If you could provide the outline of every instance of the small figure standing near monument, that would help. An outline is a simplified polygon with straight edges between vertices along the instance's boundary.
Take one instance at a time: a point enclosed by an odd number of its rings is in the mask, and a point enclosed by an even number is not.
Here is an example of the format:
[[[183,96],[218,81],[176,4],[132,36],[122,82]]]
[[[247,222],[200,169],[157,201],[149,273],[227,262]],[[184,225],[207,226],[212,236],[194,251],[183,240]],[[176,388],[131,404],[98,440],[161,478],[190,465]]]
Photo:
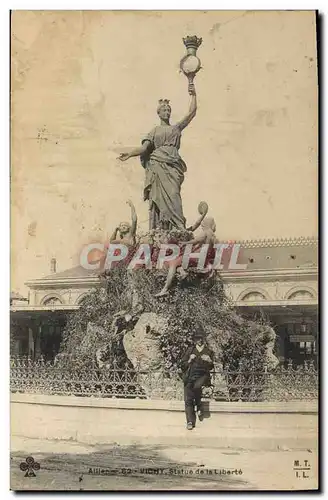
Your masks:
[[[211,379],[210,372],[214,366],[213,360],[214,356],[212,351],[205,345],[204,334],[199,328],[194,335],[194,343],[186,352],[181,361],[181,368],[183,373],[184,391],[185,411],[187,423],[187,429],[192,430],[196,424],[196,419],[195,406],[196,408],[198,417],[201,422],[204,418],[204,414],[201,400],[202,394],[202,387],[211,385]]]

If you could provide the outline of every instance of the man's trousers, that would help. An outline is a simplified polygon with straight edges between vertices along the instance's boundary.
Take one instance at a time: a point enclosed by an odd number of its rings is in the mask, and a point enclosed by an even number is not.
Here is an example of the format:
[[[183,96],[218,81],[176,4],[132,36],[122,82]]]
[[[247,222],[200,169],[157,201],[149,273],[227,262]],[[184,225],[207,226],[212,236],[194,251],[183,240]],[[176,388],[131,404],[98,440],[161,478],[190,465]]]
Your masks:
[[[194,379],[188,380],[184,387],[184,393],[185,411],[187,423],[191,422],[194,426],[196,422],[195,405],[198,411],[202,410],[201,402],[202,392],[202,388],[207,378],[207,374]]]

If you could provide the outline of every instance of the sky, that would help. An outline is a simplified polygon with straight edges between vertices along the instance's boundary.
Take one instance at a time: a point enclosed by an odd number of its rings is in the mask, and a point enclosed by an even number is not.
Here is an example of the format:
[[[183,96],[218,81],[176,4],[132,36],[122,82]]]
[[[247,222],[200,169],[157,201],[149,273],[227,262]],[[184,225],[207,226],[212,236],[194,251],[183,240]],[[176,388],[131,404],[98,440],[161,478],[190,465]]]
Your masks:
[[[186,52],[181,37],[196,34],[204,39],[197,53],[203,65],[195,80],[198,102],[197,116],[183,133],[180,153],[188,168],[182,190],[184,212],[189,225],[198,217],[197,204],[204,200],[209,204],[209,214],[216,219],[218,238],[231,240],[311,236],[317,236],[317,126],[317,72],[315,14],[310,11],[169,11],[129,12],[89,11],[17,11],[12,13],[11,68],[11,289],[26,294],[25,281],[50,274],[50,259],[56,257],[58,272],[77,265],[83,245],[96,241],[103,242],[121,220],[129,219],[128,198],[134,202],[138,215],[140,231],[148,228],[148,206],[143,200],[144,172],[137,157],[122,163],[116,159],[120,150],[139,145],[142,139],[158,122],[156,110],[159,98],[171,99],[173,124],[189,111],[188,79],[179,71],[179,62]]]

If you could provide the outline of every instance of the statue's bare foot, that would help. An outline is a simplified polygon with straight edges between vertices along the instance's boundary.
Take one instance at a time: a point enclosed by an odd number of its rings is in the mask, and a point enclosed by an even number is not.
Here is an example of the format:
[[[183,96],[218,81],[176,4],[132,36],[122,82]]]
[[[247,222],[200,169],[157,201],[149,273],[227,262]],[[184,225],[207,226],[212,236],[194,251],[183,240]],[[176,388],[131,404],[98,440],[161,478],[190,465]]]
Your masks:
[[[179,274],[181,279],[183,280],[184,279],[188,276],[188,272],[186,271],[181,267],[179,268],[177,269],[179,270],[177,270]]]
[[[162,289],[164,290],[162,290],[157,294],[155,294],[154,298],[155,296],[155,298],[167,295],[168,294],[168,290]]]

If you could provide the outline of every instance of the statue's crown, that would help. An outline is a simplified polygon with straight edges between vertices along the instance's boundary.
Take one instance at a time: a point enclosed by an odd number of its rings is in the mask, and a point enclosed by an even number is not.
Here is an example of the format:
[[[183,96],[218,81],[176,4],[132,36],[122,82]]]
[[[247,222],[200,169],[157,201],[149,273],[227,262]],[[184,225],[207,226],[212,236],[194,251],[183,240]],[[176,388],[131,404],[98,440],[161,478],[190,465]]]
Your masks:
[[[196,49],[200,46],[202,42],[202,38],[198,38],[195,34],[194,36],[188,36],[184,38],[183,39],[184,44],[188,50],[188,48],[192,48]]]
[[[159,99],[159,106],[166,105],[170,105],[170,100],[166,99]]]

